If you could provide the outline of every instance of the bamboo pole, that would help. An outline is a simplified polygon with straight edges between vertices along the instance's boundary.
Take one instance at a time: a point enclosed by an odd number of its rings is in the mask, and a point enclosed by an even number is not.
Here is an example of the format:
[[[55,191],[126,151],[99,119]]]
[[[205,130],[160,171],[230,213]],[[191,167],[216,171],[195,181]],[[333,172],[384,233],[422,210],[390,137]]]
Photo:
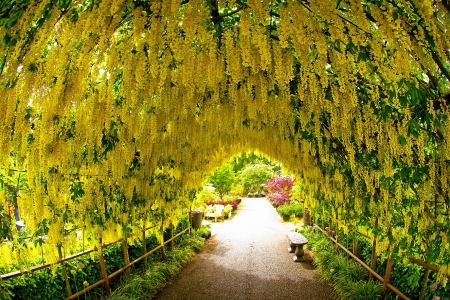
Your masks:
[[[20,276],[37,271],[43,269],[50,267],[54,264],[58,264],[66,262],[78,257],[91,253],[95,251],[98,251],[97,247],[93,247],[95,248],[87,250],[71,255],[65,257],[57,260],[55,263],[46,263],[28,268],[29,269],[15,271],[8,273],[0,275],[0,279],[3,280],[12,278]],[[102,244],[102,248],[106,248],[114,244],[122,241],[124,239],[120,238],[118,240],[104,244]],[[143,229],[145,231],[156,227],[158,225],[154,225]],[[187,230],[191,231],[191,225]],[[174,238],[178,236],[177,234]]]
[[[388,288],[387,289],[387,284],[389,284],[389,282],[392,270],[393,263],[393,259],[392,254],[390,254],[387,262],[386,271],[383,283],[382,297],[383,299],[386,295]]]
[[[102,247],[101,246],[99,250],[98,248],[99,254],[99,262],[102,275],[104,282],[104,286],[106,294],[109,295],[110,293],[110,288],[109,281],[106,269],[103,253]],[[102,244],[102,242],[100,239],[100,244]]]
[[[358,258],[355,257],[350,251],[340,244],[339,243],[339,247],[340,247],[353,258],[359,263],[376,278],[382,282],[383,282],[384,279],[367,265],[362,261]],[[335,243],[336,243],[336,240],[332,237],[328,236],[326,232],[321,228],[317,226],[318,229],[322,231],[321,232]]]
[[[142,232],[143,251],[143,255],[145,255],[147,253],[147,249],[146,234],[144,229]],[[145,260],[144,262],[146,265],[147,261],[147,257],[145,257]]]
[[[162,239],[161,255],[161,259],[165,259],[166,258],[165,245],[164,238],[163,221],[161,223],[160,231],[161,229]]]
[[[170,238],[169,236],[170,241],[169,246],[169,250],[171,250],[172,252],[174,245],[173,234],[174,228],[172,224],[171,224],[169,228],[169,234]]]
[[[358,231],[357,232],[358,234],[365,237],[366,238],[370,240],[372,239],[372,237],[362,232]]]
[[[158,250],[163,246],[161,245],[160,245],[148,252],[144,255],[133,261],[128,265],[121,268],[112,273],[113,274],[108,275],[108,279],[110,279],[116,276],[121,273],[125,270],[139,261],[146,258]]]
[[[129,269],[130,262],[128,249],[128,245],[125,237],[122,241],[122,247],[123,253],[124,265],[126,268],[124,271],[124,273],[126,276],[130,274],[130,267]]]
[[[38,266],[32,267],[29,269],[20,271],[16,271],[1,275],[1,280],[13,278],[19,276],[36,271],[46,268],[51,266],[53,264],[47,263]],[[64,259],[60,259],[55,263],[62,263],[69,260],[79,257],[83,255],[88,254],[94,251],[95,250],[91,249],[63,258]]]
[[[336,221],[336,238],[335,249],[335,253],[338,253],[339,249],[339,224],[337,219]]]
[[[189,221],[190,227],[189,232],[191,236],[192,234],[192,210],[190,209],[188,214],[189,216]]]
[[[128,268],[136,263],[141,260],[146,258],[151,254],[157,251],[158,250],[163,248],[165,244],[170,242],[172,240],[167,240],[163,244],[156,247],[142,256],[133,261],[128,264],[130,265],[125,266],[120,269],[109,275],[108,276],[109,279],[119,274],[125,270],[127,268]],[[173,237],[172,239],[174,239],[180,236],[190,229],[191,228],[187,228]]]
[[[109,292],[106,293],[108,294],[110,293],[109,280],[110,279],[119,274],[125,270],[139,261],[146,258],[157,251],[161,248],[164,248],[165,244],[182,235],[187,231],[191,231],[191,226],[188,227],[162,244],[154,248],[140,257],[120,269],[109,275],[107,275],[104,260],[103,253],[99,251],[99,261],[103,279],[100,280],[90,285],[84,289],[66,298],[65,300],[74,299],[84,294],[90,290],[102,284],[106,285],[105,286],[105,292],[108,288]],[[87,250],[83,252],[58,260],[57,263],[62,263],[69,260],[92,252],[99,249],[95,248],[96,249]],[[17,276],[22,275],[22,272],[13,272],[15,275],[11,276],[12,273],[6,274],[5,278],[9,278]],[[101,244],[101,249],[105,248],[124,239],[120,239],[117,241],[105,244]],[[50,264],[47,264],[36,267],[35,266],[35,270],[42,269],[50,266]],[[146,230],[156,227],[152,226],[143,230],[144,236]],[[28,272],[23,271],[23,275]]]
[[[104,281],[106,280],[102,279],[93,284],[88,286],[88,287],[72,295],[65,299],[68,300],[75,299],[84,294],[90,290],[98,286],[99,286],[104,283]]]
[[[69,281],[67,274],[65,263],[63,261],[62,266],[62,271],[65,283],[66,289],[68,296],[71,296],[72,294],[72,293]],[[63,258],[61,246],[57,246],[59,258],[60,260]]]
[[[377,266],[377,262],[376,245],[376,239],[375,237],[373,238],[372,247],[371,262],[371,266],[370,266],[372,270],[376,271]],[[370,277],[373,278],[372,273]]]
[[[357,257],[359,258],[359,241],[355,239],[354,241],[353,239],[353,254]]]
[[[439,268],[438,267],[425,262],[416,258],[412,257],[408,257],[409,260],[425,268],[433,271],[437,273],[439,272]]]

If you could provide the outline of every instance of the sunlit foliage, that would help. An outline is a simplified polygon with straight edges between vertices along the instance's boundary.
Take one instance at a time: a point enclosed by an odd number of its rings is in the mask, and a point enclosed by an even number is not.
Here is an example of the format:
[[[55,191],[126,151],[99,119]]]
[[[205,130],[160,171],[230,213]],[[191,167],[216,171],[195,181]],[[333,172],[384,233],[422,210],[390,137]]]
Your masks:
[[[57,258],[55,245],[61,245],[67,253],[73,250],[76,228],[86,233],[86,243],[111,240],[139,229],[146,223],[175,223],[192,199],[191,191],[200,185],[205,175],[233,155],[249,149],[256,149],[287,166],[305,185],[305,205],[326,217],[338,218],[347,229],[360,225],[370,226],[378,239],[377,252],[397,251],[402,255],[421,253],[421,258],[441,266],[442,274],[449,273],[450,255],[449,184],[450,134],[449,105],[449,1],[396,0],[248,1],[166,1],[113,0],[50,1],[2,1],[0,8],[0,110],[3,114],[0,123],[1,171],[5,176],[10,168],[23,171],[28,183],[18,199],[19,210],[30,232],[48,235],[44,251],[49,261]],[[15,254],[28,252],[16,237],[11,243],[2,244],[2,254],[7,253],[14,244]]]

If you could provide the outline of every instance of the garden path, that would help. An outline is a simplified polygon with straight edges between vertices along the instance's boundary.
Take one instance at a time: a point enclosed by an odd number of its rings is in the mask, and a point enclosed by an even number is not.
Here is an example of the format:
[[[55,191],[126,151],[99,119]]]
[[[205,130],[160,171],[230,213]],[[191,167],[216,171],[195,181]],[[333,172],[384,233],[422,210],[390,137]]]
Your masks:
[[[198,255],[169,283],[152,299],[177,299],[192,300],[215,299],[294,299],[323,300],[334,299],[332,289],[326,284],[319,280],[319,275],[309,262],[293,263],[293,253],[288,253],[287,249],[289,244],[286,233],[294,228],[292,223],[282,223],[281,219],[269,202],[264,198],[244,198],[239,209],[233,219],[211,224],[212,236]]]

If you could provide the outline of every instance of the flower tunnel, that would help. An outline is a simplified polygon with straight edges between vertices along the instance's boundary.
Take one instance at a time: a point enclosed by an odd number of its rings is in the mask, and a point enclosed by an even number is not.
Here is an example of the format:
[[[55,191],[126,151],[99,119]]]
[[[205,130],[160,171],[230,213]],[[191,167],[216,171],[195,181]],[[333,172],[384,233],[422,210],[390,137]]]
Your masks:
[[[440,267],[442,276],[449,274],[450,254],[449,180],[450,138],[449,102],[450,78],[449,1],[388,0],[266,1],[242,0],[134,1],[91,0],[53,1],[20,0],[3,2],[0,6],[0,108],[4,117],[0,120],[1,182],[14,182],[21,187],[17,202],[22,218],[34,237],[47,234],[44,252],[49,261],[57,259],[56,245],[68,250],[75,246],[75,228],[84,230],[93,244],[129,235],[149,223],[176,224],[192,200],[192,193],[200,186],[205,175],[232,155],[255,148],[287,166],[305,185],[305,205],[322,218],[338,218],[345,230],[367,225],[378,240],[377,253],[394,252],[403,256],[419,252],[424,260]],[[10,241],[1,245],[2,253],[25,251],[18,240],[18,231],[13,231]]]

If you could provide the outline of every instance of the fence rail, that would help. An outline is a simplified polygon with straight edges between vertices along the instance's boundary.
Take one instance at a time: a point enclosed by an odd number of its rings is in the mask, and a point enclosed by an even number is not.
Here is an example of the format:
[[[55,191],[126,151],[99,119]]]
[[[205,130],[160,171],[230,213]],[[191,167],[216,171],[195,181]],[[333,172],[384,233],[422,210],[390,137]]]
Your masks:
[[[333,238],[333,237],[328,235],[326,231],[316,224],[315,227],[317,228],[326,236],[336,244],[336,246],[342,249],[370,273],[371,274],[381,282],[388,288],[392,291],[402,299],[407,300],[411,300],[407,296],[402,293],[397,289],[389,283],[390,272],[391,268],[387,268],[385,277],[384,278],[377,273],[371,267],[366,264],[350,251],[343,246],[343,245],[338,242],[338,239]]]
[[[178,237],[191,230],[192,228],[191,218],[189,212],[189,226],[174,236],[173,235],[173,226],[170,226],[169,232],[170,236],[168,240],[164,242],[164,233],[162,224],[161,228],[163,239],[163,243],[147,252],[145,241],[144,244],[143,253],[140,257],[130,262],[129,260],[128,247],[125,239],[121,238],[113,242],[106,243],[104,244],[100,242],[103,249],[122,241],[122,247],[124,258],[124,265],[123,267],[108,275],[106,269],[102,250],[99,253],[99,262],[102,275],[102,279],[73,294],[68,283],[68,278],[64,267],[64,263],[71,260],[93,252],[98,251],[97,247],[65,257],[62,257],[54,263],[46,263],[24,270],[16,271],[1,275],[1,280],[4,280],[20,276],[43,269],[50,267],[55,264],[63,264],[63,276],[66,283],[67,294],[68,296],[65,300],[74,299],[99,286],[104,284],[105,291],[108,296],[110,293],[109,280],[123,272],[127,275],[129,274],[129,268],[133,265],[159,250],[161,250],[162,257],[166,256],[164,246],[169,244],[169,249],[171,250],[173,246],[173,241]],[[158,225],[153,226],[141,229],[143,241],[146,239],[146,231],[154,228]]]
[[[437,273],[439,272],[439,267],[412,256],[408,256],[407,259],[414,263],[425,268],[426,269],[434,272]],[[362,232],[360,231],[356,231],[358,234],[368,239],[369,240],[375,240],[373,236],[371,236],[367,233]],[[450,279],[450,274],[445,274],[443,275]],[[332,220],[337,223],[338,222],[337,218]],[[316,223],[315,226],[323,231]],[[325,227],[325,223],[322,223],[322,227],[326,228]],[[332,228],[331,225],[330,228]],[[331,218],[330,221],[331,223]]]

